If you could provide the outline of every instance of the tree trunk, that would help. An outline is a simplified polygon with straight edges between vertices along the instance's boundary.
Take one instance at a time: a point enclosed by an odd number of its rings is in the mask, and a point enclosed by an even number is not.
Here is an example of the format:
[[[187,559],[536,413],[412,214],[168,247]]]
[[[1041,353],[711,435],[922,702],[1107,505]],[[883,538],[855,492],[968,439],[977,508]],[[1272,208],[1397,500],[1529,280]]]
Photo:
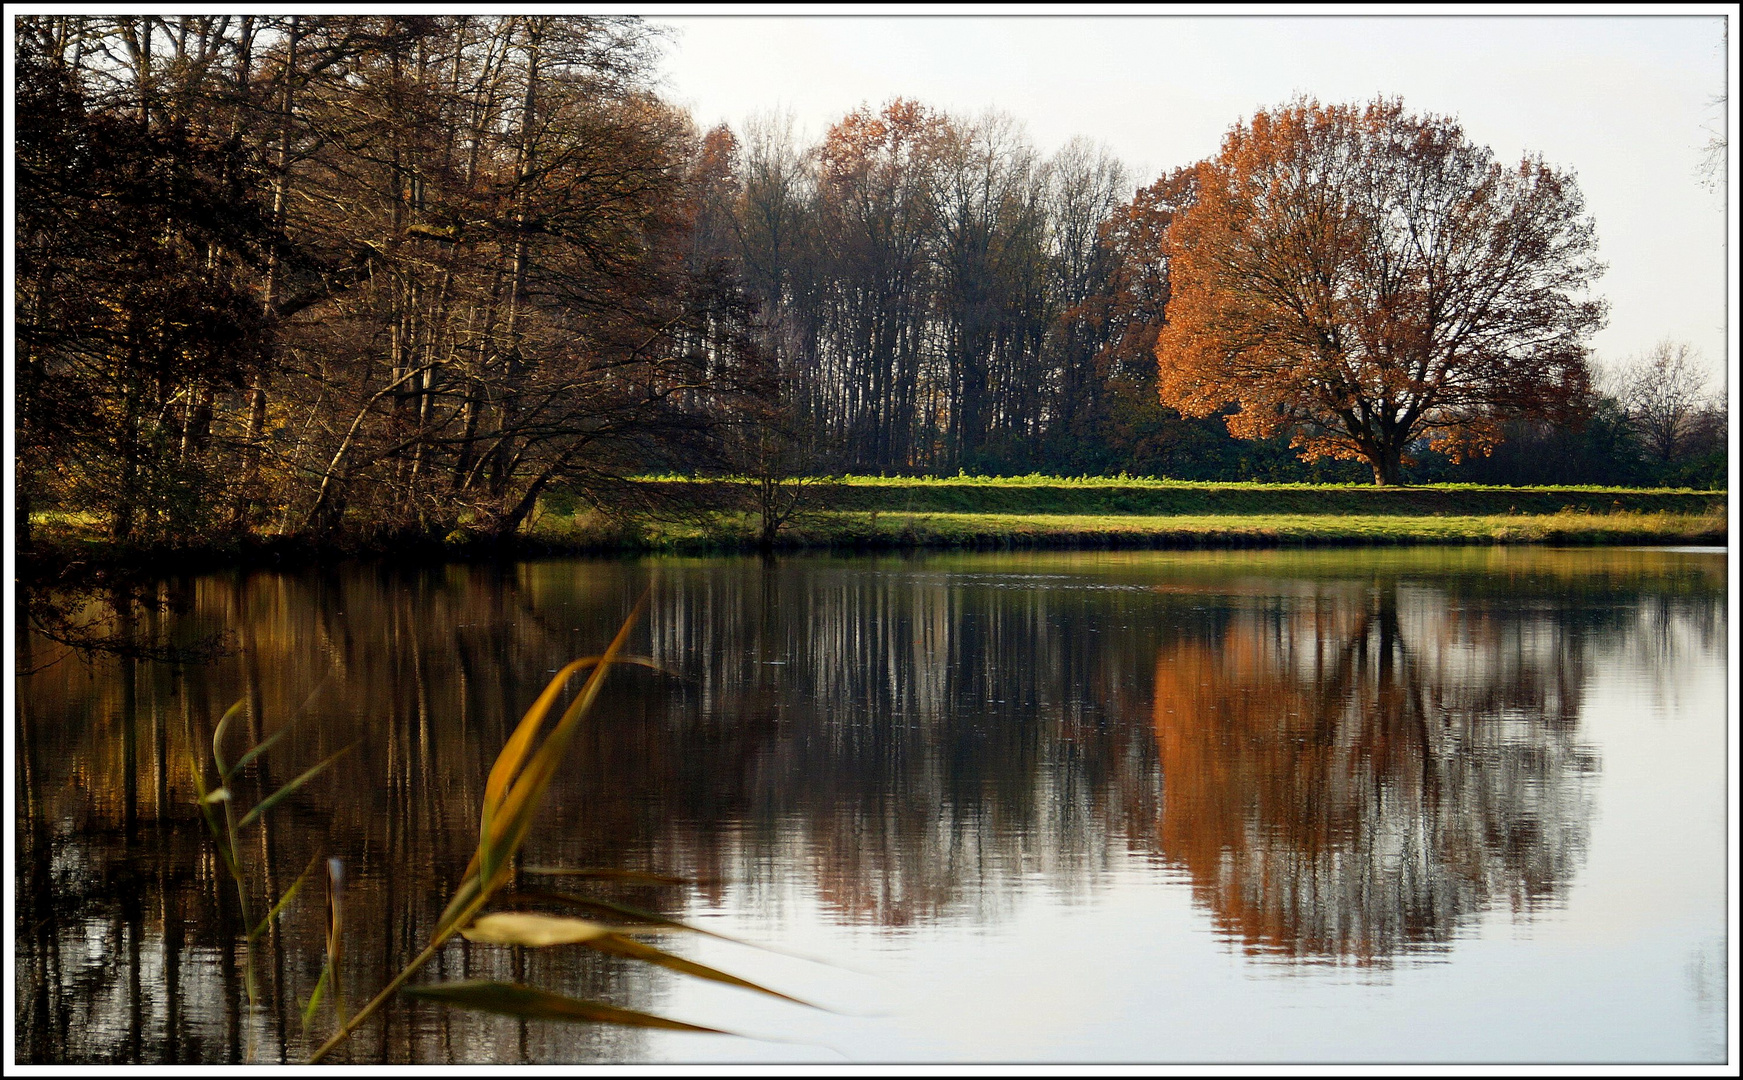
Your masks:
[[[26,480],[15,485],[14,533],[15,553],[22,558],[28,558],[31,544],[31,496],[32,480]],[[15,625],[25,625],[21,622]]]
[[[270,222],[275,235],[282,235],[286,220],[295,82],[302,29],[299,18],[293,16],[289,24],[286,58],[281,72],[282,90],[275,166],[273,174]],[[261,463],[267,413],[267,372],[261,371],[251,379],[248,418],[241,471],[241,482],[232,511],[232,528],[240,533],[251,529],[250,519],[258,500],[261,477]],[[276,243],[268,252],[262,302],[263,317],[274,320],[281,282],[279,249]]]
[[[1375,486],[1395,486],[1401,483],[1401,461],[1403,454],[1403,445],[1394,443],[1385,443],[1377,448],[1370,460]]]
[[[535,478],[518,502],[494,522],[491,532],[492,538],[499,541],[508,538],[518,531],[527,520],[536,506],[540,495],[553,477],[553,472],[547,472]]]
[[[776,537],[782,522],[777,506],[780,492],[781,482],[779,478],[766,472],[759,479],[758,492],[761,529],[759,540],[759,549],[765,552],[772,551]]]

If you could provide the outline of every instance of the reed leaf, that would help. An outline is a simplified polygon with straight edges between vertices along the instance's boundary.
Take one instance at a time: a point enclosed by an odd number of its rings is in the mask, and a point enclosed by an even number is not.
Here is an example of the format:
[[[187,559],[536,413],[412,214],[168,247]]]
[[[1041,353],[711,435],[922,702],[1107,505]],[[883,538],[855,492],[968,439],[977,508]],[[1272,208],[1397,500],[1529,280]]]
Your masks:
[[[506,895],[504,899],[511,902],[532,900],[560,903],[583,910],[624,918],[639,919],[653,925],[650,929],[620,926],[615,928],[618,933],[641,933],[655,930],[693,933],[764,951],[792,957],[829,967],[838,968],[843,966],[808,954],[742,939],[670,918],[635,906],[561,892],[544,890],[525,890]],[[523,873],[531,872],[531,868],[523,868]]]
[[[274,792],[250,810],[237,824],[237,830],[245,828],[258,819],[266,811],[293,793],[324,770],[341,756],[355,747],[354,743],[343,748],[309,769]]]
[[[324,964],[319,978],[312,992],[309,1000],[303,1007],[301,1012],[302,1024],[305,1031],[310,1027],[324,994],[330,978],[331,965],[330,961]]]
[[[599,664],[600,656],[590,656],[573,661],[563,667],[551,680],[523,717],[499,754],[488,776],[483,799],[484,816],[481,822],[481,835],[490,835],[489,817],[500,804],[510,784],[526,759],[538,730],[570,678],[578,672]]]
[[[779,992],[708,966],[694,962],[616,933],[609,933],[580,943],[591,949],[656,965],[684,974],[743,988],[812,1008],[821,1008],[815,1004]]]
[[[597,879],[619,880],[667,885],[683,885],[694,884],[692,880],[680,877],[637,871],[609,868],[591,868],[575,869],[539,866],[522,866],[522,873],[543,876],[564,876]]]
[[[663,666],[648,657],[621,655],[609,660],[604,655],[580,658],[560,669],[521,720],[500,753],[488,776],[481,809],[480,838],[493,836],[494,821],[512,782],[526,761],[534,739],[555,702],[574,674],[590,668],[596,669],[596,677],[603,671],[600,665],[607,663],[634,664],[669,674]],[[488,881],[496,874],[495,848],[481,843],[474,866],[468,866],[468,874],[477,867],[483,880]]]
[[[239,774],[251,763],[291,730],[292,724],[285,724],[276,732],[245,752],[232,767],[231,771],[232,775]]]
[[[328,985],[332,991],[335,1014],[339,1028],[345,1031],[347,1023],[342,987],[342,955],[344,869],[342,860],[335,857],[327,860],[328,880],[326,942]]]
[[[243,878],[228,840],[228,829],[219,821],[215,805],[214,792],[209,792],[205,784],[203,769],[191,751],[187,755],[197,797],[197,803],[228,873],[238,882]]]
[[[257,926],[248,933],[249,940],[255,940],[269,927],[273,919],[291,902],[319,861],[319,854],[311,858],[309,864],[269,911]]]
[[[583,910],[640,920],[660,929],[699,934],[742,945],[777,952],[782,950],[772,949],[666,917],[654,912],[630,905],[554,891],[530,890],[513,893],[504,898],[511,901],[528,900],[540,900],[564,904]],[[619,932],[628,932],[631,928],[618,927]]]
[[[225,762],[222,750],[222,743],[230,723],[243,709],[245,704],[244,700],[237,700],[222,716],[213,733],[212,742],[213,757],[220,777],[221,784],[228,783],[232,771]]]
[[[500,801],[498,818],[491,833],[481,837],[480,852],[488,851],[499,857],[495,860],[499,866],[523,845],[530,832],[531,824],[579,718],[587,712],[598,692],[606,666],[599,665],[556,725],[545,738]],[[484,875],[487,884],[496,875]]]
[[[251,763],[289,733],[315,698],[328,684],[332,676],[330,669],[299,709],[295,715],[275,732],[242,754],[228,771],[229,775],[239,774]],[[238,702],[232,709],[240,708],[242,703]],[[216,731],[213,739],[217,740],[220,736]],[[221,729],[225,721],[220,721]]]
[[[489,818],[500,806],[510,784],[526,759],[534,737],[562,690],[573,675],[583,670],[596,667],[607,660],[604,655],[580,658],[564,666],[553,678],[519,723],[494,764],[487,780],[483,803],[485,814],[481,823],[481,835],[488,835],[490,830]],[[644,666],[663,673],[668,673],[664,667],[647,657],[623,655],[614,658],[609,662]]]
[[[594,668],[588,682],[528,763],[525,772],[509,786],[503,802],[508,824],[493,813],[489,830],[481,830],[480,841],[458,889],[441,916],[430,943],[373,998],[310,1056],[310,1064],[316,1064],[374,1013],[441,949],[457,929],[480,911],[507,874],[509,860],[527,836],[535,810],[577,721],[586,713],[597,696],[601,679],[618,655],[652,593],[645,591]],[[494,868],[488,877],[477,872],[488,861]],[[513,765],[504,774],[513,775]],[[541,993],[522,987],[530,994]]]
[[[476,873],[468,872],[461,884],[438,919],[432,941],[443,940],[450,935],[455,925],[469,909],[475,910],[483,905],[479,901],[481,881]],[[474,860],[478,857],[475,851]]]
[[[587,942],[614,932],[615,928],[588,920],[526,912],[503,912],[480,917],[460,932],[463,938],[478,943],[540,947]]]
[[[510,860],[525,842],[545,792],[562,759],[562,755],[579,722],[598,695],[605,674],[615,660],[647,600],[645,593],[603,654],[593,663],[591,675],[553,728],[530,756],[522,750],[513,755],[506,746],[501,757],[525,756],[525,766],[497,802],[489,830],[481,832],[480,841],[460,889],[438,922],[438,934],[449,933],[463,921],[461,895],[470,895],[478,906],[507,878]],[[547,691],[528,713],[541,719],[554,697]],[[577,661],[560,671],[553,684],[566,680],[582,661]],[[516,767],[510,767],[501,775],[512,776]],[[491,802],[487,786],[486,801]]]
[[[670,1030],[729,1035],[734,1033],[595,1002],[552,993],[529,986],[480,980],[407,986],[400,991],[409,996],[450,1005],[530,1019],[585,1021]]]

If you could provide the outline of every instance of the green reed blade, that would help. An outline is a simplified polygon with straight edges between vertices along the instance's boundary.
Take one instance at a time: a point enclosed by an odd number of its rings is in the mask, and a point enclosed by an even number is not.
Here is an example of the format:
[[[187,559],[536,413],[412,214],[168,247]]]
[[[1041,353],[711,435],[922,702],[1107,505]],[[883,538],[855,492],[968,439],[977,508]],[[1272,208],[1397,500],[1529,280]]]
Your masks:
[[[283,726],[276,732],[245,752],[237,761],[232,768],[232,774],[239,774],[253,761],[267,750],[281,738],[290,731],[294,721]]]
[[[613,933],[616,928],[588,920],[526,912],[500,912],[478,918],[469,926],[460,931],[463,938],[477,943],[543,947],[586,942]]]
[[[238,830],[245,828],[256,820],[266,811],[293,793],[325,769],[341,756],[355,747],[354,743],[343,748],[314,766],[289,782],[255,806],[237,823]]]
[[[733,1033],[595,1002],[547,992],[529,986],[479,980],[402,987],[401,993],[420,999],[441,1002],[449,1005],[531,1019],[585,1021],[670,1030],[729,1035]]]
[[[308,865],[261,921],[248,935],[249,940],[255,940],[268,928],[272,921],[292,900],[314,869],[320,858],[318,853],[310,861]]]
[[[232,771],[226,764],[222,750],[222,743],[229,724],[244,708],[245,700],[239,700],[224,713],[214,731],[212,741],[213,758],[216,764],[221,784],[228,783]]]
[[[669,885],[683,885],[696,884],[692,880],[674,876],[627,870],[607,868],[595,868],[575,869],[539,866],[522,866],[522,873],[545,876],[564,876],[597,879],[621,880]]]
[[[186,755],[199,804],[205,805],[209,794],[205,782],[201,765],[190,748]]]
[[[228,843],[228,830],[219,820],[215,807],[214,792],[209,792],[206,787],[202,767],[190,750],[187,757],[197,796],[197,802],[225,867],[233,878],[240,880],[241,872]]]
[[[821,1008],[815,1004],[779,992],[708,966],[691,961],[616,933],[611,933],[580,943],[590,948],[611,954],[639,960],[682,973],[755,991],[812,1008]]]
[[[312,1024],[313,1019],[326,990],[330,976],[330,963],[324,963],[320,976],[308,1002],[302,1008],[302,1025],[305,1030]]]

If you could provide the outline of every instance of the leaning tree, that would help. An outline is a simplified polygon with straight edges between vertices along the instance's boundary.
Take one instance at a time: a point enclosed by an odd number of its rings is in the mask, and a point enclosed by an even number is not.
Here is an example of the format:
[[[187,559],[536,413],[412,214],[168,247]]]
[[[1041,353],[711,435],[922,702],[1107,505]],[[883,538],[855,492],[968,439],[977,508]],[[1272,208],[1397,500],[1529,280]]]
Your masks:
[[[1573,176],[1532,157],[1506,168],[1448,117],[1408,115],[1398,100],[1332,107],[1299,100],[1230,130],[1218,155],[1197,165],[1198,198],[1173,221],[1164,242],[1172,294],[1157,349],[1161,401],[1189,415],[1205,416],[1233,406],[1226,423],[1235,436],[1261,439],[1287,431],[1304,458],[1362,459],[1371,465],[1376,484],[1397,484],[1408,447],[1423,438],[1456,458],[1492,447],[1505,420],[1525,416],[1565,420],[1577,415],[1590,386],[1585,341],[1604,323],[1606,307],[1586,291],[1600,273],[1594,227]]]

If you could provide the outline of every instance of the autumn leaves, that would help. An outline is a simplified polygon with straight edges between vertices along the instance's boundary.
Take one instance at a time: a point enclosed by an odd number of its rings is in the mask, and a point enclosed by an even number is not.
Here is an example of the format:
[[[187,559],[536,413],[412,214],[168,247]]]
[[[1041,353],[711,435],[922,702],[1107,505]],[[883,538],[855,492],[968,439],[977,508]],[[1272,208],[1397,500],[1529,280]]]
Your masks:
[[[1572,176],[1532,159],[1507,169],[1449,118],[1409,115],[1398,100],[1328,107],[1304,98],[1231,129],[1219,154],[1195,167],[1199,198],[1175,219],[1163,241],[1171,288],[1166,324],[1156,342],[1161,400],[1188,415],[1206,416],[1236,401],[1230,432],[1253,439],[1288,431],[1304,456],[1358,459],[1372,465],[1376,483],[1397,484],[1406,454],[1420,439],[1456,457],[1491,447],[1504,420],[1519,416],[1567,417],[1582,405],[1590,384],[1584,342],[1604,322],[1605,306],[1584,294],[1600,273],[1594,228]]]

